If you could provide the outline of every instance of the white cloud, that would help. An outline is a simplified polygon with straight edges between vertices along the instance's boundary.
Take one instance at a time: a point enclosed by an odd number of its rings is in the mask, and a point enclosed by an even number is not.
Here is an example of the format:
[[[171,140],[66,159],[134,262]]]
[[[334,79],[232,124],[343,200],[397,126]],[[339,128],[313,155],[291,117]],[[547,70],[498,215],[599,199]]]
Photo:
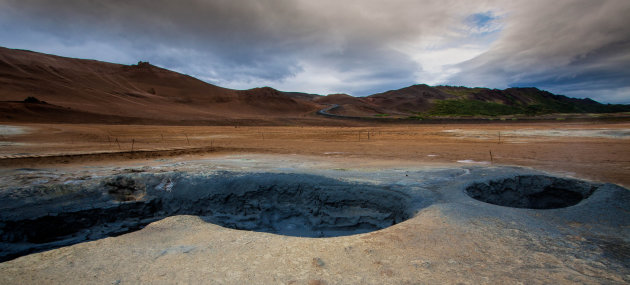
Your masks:
[[[411,48],[404,51],[412,60],[422,67],[422,70],[416,74],[416,81],[431,85],[435,85],[444,83],[452,76],[462,71],[454,65],[471,59],[485,52],[486,48],[482,46],[468,45],[469,46],[454,47],[442,49],[424,49],[420,48],[416,49]]]

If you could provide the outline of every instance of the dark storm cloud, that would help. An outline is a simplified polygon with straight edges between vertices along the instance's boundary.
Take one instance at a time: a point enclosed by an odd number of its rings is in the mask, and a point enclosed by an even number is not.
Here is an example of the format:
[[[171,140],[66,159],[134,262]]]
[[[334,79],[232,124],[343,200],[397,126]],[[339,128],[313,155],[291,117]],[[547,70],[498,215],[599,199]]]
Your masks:
[[[591,96],[602,100],[623,101],[624,94],[630,87],[622,78],[627,77],[628,49],[614,48],[630,40],[626,16],[629,12],[630,0],[501,1],[491,0],[465,1],[443,0],[420,1],[402,0],[383,1],[369,0],[332,1],[280,0],[186,0],[182,1],[150,0],[125,1],[115,0],[0,0],[0,45],[12,48],[23,48],[75,57],[90,58],[126,63],[142,60],[195,76],[212,83],[235,88],[248,88],[265,85],[283,89],[314,92],[343,92],[362,95],[403,87],[415,83],[447,83],[494,87],[527,84],[583,96],[576,89],[597,86],[598,91],[615,90],[615,96]]]
[[[412,84],[418,65],[406,59],[403,54],[386,46],[402,40],[419,36],[427,26],[443,27],[444,13],[435,13],[436,2],[421,8],[409,1],[389,1],[385,10],[379,1],[295,1],[288,0],[260,1],[229,1],[224,0],[204,1],[94,1],[72,0],[43,1],[31,0],[4,0],[2,5],[4,9],[2,24],[11,28],[1,34],[8,44],[24,45],[23,33],[35,34],[41,38],[27,44],[37,50],[46,50],[47,42],[53,41],[57,53],[72,56],[78,47],[109,43],[112,48],[101,47],[107,53],[116,48],[121,50],[113,55],[95,53],[94,57],[131,63],[134,59],[146,60],[221,83],[240,82],[285,81],[303,70],[303,65],[324,63],[341,72],[371,74],[396,74],[395,83]],[[42,47],[36,47],[38,41],[42,43]],[[366,88],[362,86],[348,91]]]
[[[232,69],[246,66],[254,67],[263,63],[272,63],[272,71],[257,75],[273,79],[273,74],[289,72],[295,60],[291,58],[291,50],[307,43],[305,38],[299,38],[299,26],[289,22],[295,29],[280,31],[273,30],[273,19],[279,14],[290,13],[281,9],[282,5],[272,7],[265,5],[263,0],[247,5],[242,1],[87,1],[80,0],[45,1],[8,1],[14,21],[27,20],[28,28],[44,36],[53,37],[68,45],[79,45],[86,42],[110,42],[140,59],[150,59],[163,60],[175,66],[183,66],[200,61],[189,58],[188,54],[194,55],[215,68],[223,68],[225,73]],[[279,57],[284,53],[287,57]],[[288,38],[295,39],[292,43]]]

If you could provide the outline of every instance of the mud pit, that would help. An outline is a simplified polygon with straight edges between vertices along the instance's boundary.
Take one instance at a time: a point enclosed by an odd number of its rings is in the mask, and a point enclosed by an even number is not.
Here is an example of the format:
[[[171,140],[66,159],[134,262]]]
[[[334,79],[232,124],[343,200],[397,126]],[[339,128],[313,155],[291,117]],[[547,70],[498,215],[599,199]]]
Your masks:
[[[508,207],[536,209],[552,209],[568,207],[579,203],[590,196],[598,187],[590,183],[572,179],[566,179],[540,175],[532,175],[530,176],[521,176],[483,183],[476,183],[467,188],[465,192],[472,198],[488,203]]]
[[[300,237],[330,237],[350,235],[374,231],[402,222],[411,216],[408,195],[370,185],[347,183],[320,176],[264,173],[243,175],[223,173],[211,176],[189,176],[185,174],[157,175],[121,175],[88,185],[54,185],[21,190],[25,192],[52,194],[53,199],[29,202],[30,211],[19,206],[4,214],[0,235],[2,243],[18,245],[13,247],[7,246],[0,256],[0,260],[6,260],[32,252],[118,235],[137,230],[152,222],[174,215],[196,215],[208,222],[228,228],[272,233]],[[5,205],[20,203],[14,199],[4,198]],[[69,199],[81,202],[67,205]],[[21,214],[10,217],[16,210]]]

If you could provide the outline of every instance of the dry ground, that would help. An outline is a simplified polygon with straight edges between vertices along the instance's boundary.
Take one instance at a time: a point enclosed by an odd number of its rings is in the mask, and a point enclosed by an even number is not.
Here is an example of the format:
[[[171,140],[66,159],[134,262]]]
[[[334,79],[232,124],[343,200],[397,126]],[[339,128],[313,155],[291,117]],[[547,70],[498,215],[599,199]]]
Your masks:
[[[531,124],[517,123],[496,124],[428,125],[399,125],[368,127],[298,127],[190,126],[105,125],[55,124],[19,124],[28,132],[23,134],[1,134],[0,139],[0,162],[3,167],[35,167],[48,164],[63,164],[87,163],[94,164],[127,163],[132,159],[151,161],[160,156],[200,157],[220,153],[268,153],[309,155],[340,158],[360,158],[364,161],[375,160],[438,164],[443,163],[458,163],[519,165],[581,178],[616,183],[626,187],[630,186],[630,123],[567,123],[560,122]]]
[[[431,284],[576,284],[626,284],[630,278],[627,263],[630,248],[627,242],[627,199],[613,199],[617,205],[591,203],[559,210],[533,210],[494,206],[471,199],[455,186],[457,178],[438,182],[445,191],[438,196],[445,200],[427,207],[405,222],[372,233],[334,238],[312,239],[229,229],[203,221],[196,216],[174,216],[150,224],[140,231],[25,256],[0,264],[0,284],[66,284],[70,283],[121,284],[223,283],[229,284],[411,284],[419,281]],[[519,165],[576,177],[630,186],[630,123],[559,123],[537,124],[445,125],[400,125],[369,127],[199,127],[107,125],[22,124],[15,128],[0,127],[0,167],[16,172],[41,171],[15,168],[55,168],[55,173],[74,172],[74,178],[99,169],[85,166],[103,166],[104,171],[127,171],[117,166],[169,164],[181,171],[189,167],[213,170],[315,169],[313,173],[326,173],[359,181],[370,180],[375,176],[391,184],[423,182],[423,177],[407,177],[397,170],[410,166],[419,175],[431,167],[452,169],[453,165]],[[508,168],[481,167],[477,176]],[[557,216],[576,210],[570,223]],[[172,162],[206,158],[213,158],[186,165]]]

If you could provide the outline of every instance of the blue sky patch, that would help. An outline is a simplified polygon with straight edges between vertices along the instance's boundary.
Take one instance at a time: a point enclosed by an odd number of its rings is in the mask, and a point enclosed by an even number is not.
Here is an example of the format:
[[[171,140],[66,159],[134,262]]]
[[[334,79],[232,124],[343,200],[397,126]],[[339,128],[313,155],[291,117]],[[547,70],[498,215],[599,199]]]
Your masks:
[[[474,33],[485,34],[492,33],[498,31],[500,28],[498,21],[500,18],[491,11],[480,13],[476,13],[471,15],[466,18],[465,22],[468,26]]]

